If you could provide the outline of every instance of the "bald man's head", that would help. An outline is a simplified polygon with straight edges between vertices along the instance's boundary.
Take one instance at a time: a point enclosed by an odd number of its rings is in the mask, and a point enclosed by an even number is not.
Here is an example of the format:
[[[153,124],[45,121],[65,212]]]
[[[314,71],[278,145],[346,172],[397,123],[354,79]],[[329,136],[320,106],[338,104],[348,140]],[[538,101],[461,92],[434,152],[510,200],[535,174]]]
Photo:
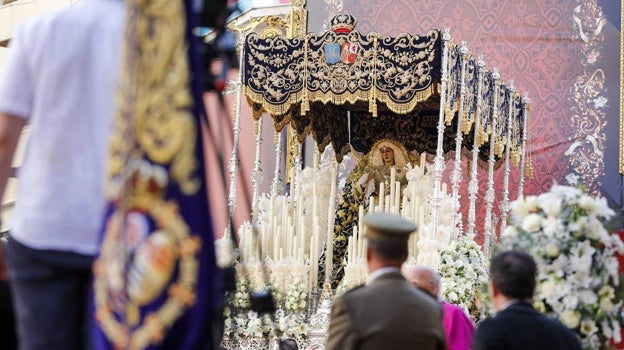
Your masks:
[[[410,283],[437,298],[439,296],[440,288],[440,277],[438,273],[433,269],[427,266],[418,265],[416,266],[411,266],[406,270],[405,275],[406,278]]]

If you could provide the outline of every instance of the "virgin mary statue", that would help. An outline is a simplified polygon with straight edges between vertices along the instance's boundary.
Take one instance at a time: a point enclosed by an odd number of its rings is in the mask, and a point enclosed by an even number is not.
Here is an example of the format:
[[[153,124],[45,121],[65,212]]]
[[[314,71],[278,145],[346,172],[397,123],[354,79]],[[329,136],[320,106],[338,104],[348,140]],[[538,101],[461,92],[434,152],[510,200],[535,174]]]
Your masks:
[[[353,228],[358,225],[358,215],[360,206],[367,210],[372,197],[375,203],[379,203],[379,197],[380,184],[384,183],[384,188],[389,189],[391,177],[391,168],[396,168],[396,181],[400,182],[402,188],[408,183],[405,176],[407,164],[417,164],[419,159],[409,153],[403,145],[391,139],[383,139],[376,142],[368,153],[360,160],[347,179],[339,202],[336,209],[333,238],[333,252],[332,257],[333,273],[331,278],[332,288],[336,288],[344,276],[344,268],[347,249],[348,239],[353,233]],[[325,256],[322,255],[319,262],[319,286],[325,281]]]

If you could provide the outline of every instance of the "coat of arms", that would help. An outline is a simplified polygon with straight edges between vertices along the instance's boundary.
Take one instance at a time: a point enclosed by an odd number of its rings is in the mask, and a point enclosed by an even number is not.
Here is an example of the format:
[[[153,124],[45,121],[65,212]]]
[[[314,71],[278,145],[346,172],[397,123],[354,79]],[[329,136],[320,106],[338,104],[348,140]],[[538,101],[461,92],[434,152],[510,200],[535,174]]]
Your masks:
[[[339,62],[340,60],[340,44],[338,43],[328,43],[330,44],[325,44],[324,49],[325,49],[326,63],[329,64],[334,64]]]
[[[349,64],[353,64],[356,60],[359,47],[357,44],[353,43],[343,43],[342,46],[341,51],[341,55],[340,60],[345,63]]]

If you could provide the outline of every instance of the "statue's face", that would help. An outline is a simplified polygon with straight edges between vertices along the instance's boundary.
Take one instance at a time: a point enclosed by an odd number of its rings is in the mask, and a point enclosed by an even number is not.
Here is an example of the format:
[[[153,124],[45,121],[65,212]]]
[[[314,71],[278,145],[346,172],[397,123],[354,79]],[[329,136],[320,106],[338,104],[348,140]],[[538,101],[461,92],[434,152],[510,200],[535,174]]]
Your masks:
[[[390,147],[382,147],[380,150],[384,164],[390,166],[390,165],[394,165],[394,152],[392,148]]]

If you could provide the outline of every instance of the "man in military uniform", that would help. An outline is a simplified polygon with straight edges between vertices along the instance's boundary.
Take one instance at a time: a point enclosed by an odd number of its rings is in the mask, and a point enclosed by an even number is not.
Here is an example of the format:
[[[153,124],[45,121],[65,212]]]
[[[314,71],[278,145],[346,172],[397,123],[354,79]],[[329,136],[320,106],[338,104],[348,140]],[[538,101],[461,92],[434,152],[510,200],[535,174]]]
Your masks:
[[[407,242],[410,234],[418,229],[415,224],[396,215],[385,213],[371,213],[364,218],[367,241],[367,260],[369,276],[367,285],[345,293],[334,301],[329,329],[329,335],[326,350],[339,350],[358,349],[365,350],[388,349],[399,349],[442,350],[446,349],[444,330],[442,326],[442,310],[440,304],[428,295],[410,285],[403,276],[400,269],[408,254]]]

